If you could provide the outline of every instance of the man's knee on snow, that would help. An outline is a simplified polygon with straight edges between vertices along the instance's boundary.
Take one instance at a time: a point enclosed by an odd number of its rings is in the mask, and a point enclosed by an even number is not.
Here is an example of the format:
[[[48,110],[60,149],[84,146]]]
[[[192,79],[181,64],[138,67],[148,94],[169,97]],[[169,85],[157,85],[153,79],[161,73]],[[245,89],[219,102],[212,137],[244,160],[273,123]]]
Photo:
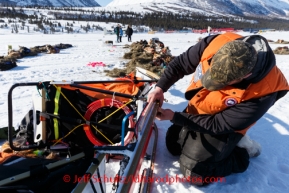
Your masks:
[[[168,150],[171,154],[175,156],[180,155],[181,155],[182,147],[178,142],[179,138],[179,135],[182,129],[182,126],[180,126],[173,124],[168,129],[166,135],[166,146]]]
[[[232,173],[237,173],[242,172],[246,170],[249,164],[249,158],[248,154],[246,150],[242,148],[236,147],[236,145],[244,135],[235,133],[220,135],[213,135],[205,134],[197,132],[189,131],[184,143],[182,150],[182,154],[180,157],[180,168],[184,176],[194,178],[199,175],[203,178],[210,177],[223,177],[231,174]],[[204,185],[208,183],[198,183],[194,185]]]
[[[204,161],[197,161],[183,154],[180,157],[180,169],[182,173],[186,179],[190,179],[191,184],[201,186],[211,183],[211,181],[206,181],[205,179],[216,178],[222,178],[229,175],[233,173],[241,173],[247,170],[249,163],[249,156],[247,152],[244,148],[235,147],[232,153],[225,159],[218,162],[213,162],[208,160]]]
[[[205,183],[203,183],[203,179],[207,176],[208,176],[208,170],[209,168],[205,166],[205,165],[190,158],[183,154],[180,157],[180,169],[182,173],[188,182],[189,182],[193,185],[202,186],[207,184]],[[198,171],[195,171],[196,170]]]

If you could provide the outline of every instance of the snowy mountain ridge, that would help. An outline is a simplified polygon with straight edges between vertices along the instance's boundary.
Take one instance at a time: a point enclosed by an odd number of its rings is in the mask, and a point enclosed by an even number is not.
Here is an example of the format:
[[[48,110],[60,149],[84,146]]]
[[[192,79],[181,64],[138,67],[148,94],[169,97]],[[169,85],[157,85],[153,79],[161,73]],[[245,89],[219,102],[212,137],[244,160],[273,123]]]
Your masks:
[[[100,7],[100,6],[97,2],[97,0],[0,0],[0,4],[4,5],[4,6],[8,4],[11,5],[18,6],[37,5],[43,6],[60,7]]]
[[[136,10],[140,9],[145,10],[164,11],[178,13],[183,13],[189,11],[197,12],[210,15],[230,15],[249,16],[262,17],[266,16],[274,18],[285,18],[289,16],[289,0],[205,0],[207,1],[199,0],[140,0],[136,1],[126,0],[114,0],[105,7],[113,8],[121,10],[126,10],[132,7],[133,5],[133,9]]]
[[[289,0],[205,0],[207,1],[199,0],[130,0],[114,0],[105,7],[101,7],[97,2],[97,0],[0,0],[0,4],[4,5],[11,4],[15,6],[40,5],[43,6],[68,7],[86,7],[93,8],[97,10],[116,11],[128,11],[144,13],[145,12],[170,12],[179,14],[192,13],[192,12],[206,15],[227,16],[247,16],[258,17],[279,18],[288,19],[289,13]]]

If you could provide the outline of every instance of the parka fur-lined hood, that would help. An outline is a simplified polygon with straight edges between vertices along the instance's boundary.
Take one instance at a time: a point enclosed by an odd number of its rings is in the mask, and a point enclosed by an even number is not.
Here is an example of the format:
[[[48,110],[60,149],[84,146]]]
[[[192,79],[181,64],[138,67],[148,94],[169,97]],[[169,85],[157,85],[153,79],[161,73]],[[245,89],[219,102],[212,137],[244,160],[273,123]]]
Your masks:
[[[276,64],[276,61],[275,56],[273,52],[266,39],[263,37],[259,35],[251,35],[253,36],[248,36],[240,38],[240,40],[242,40],[251,44],[256,50],[258,54],[257,62],[255,66],[252,71],[252,75],[245,79],[247,82],[254,83],[258,82],[265,77]]]

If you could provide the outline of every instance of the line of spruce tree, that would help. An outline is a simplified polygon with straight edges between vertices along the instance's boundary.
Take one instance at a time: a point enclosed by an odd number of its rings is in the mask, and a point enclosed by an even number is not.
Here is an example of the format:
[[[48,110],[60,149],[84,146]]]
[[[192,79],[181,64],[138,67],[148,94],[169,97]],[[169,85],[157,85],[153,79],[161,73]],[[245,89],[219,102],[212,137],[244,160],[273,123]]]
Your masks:
[[[208,25],[214,28],[223,28],[246,29],[264,29],[289,30],[289,24],[288,20],[282,19],[273,19],[261,17],[254,17],[236,16],[232,17],[218,16],[207,16],[195,13],[187,12],[188,13],[177,14],[161,12],[154,12],[141,14],[136,12],[122,11],[117,12],[101,10],[100,11],[92,10],[86,10],[83,8],[61,7],[26,6],[25,8],[29,8],[34,9],[34,14],[28,15],[24,12],[23,7],[11,7],[2,5],[0,8],[0,19],[3,18],[27,20],[31,23],[38,24],[39,29],[43,27],[40,23],[42,23],[47,20],[44,15],[36,14],[42,10],[48,10],[50,15],[53,15],[56,20],[65,20],[80,21],[111,22],[141,26],[141,25],[148,26],[155,31],[170,30],[182,30],[184,27],[196,29],[206,29]]]

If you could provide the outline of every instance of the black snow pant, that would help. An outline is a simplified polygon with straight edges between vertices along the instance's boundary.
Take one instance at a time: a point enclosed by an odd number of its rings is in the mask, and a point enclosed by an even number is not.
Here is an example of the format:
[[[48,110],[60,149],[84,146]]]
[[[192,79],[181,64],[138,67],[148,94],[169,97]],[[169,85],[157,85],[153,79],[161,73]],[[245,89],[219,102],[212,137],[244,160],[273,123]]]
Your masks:
[[[169,152],[173,155],[180,155],[180,169],[185,178],[195,185],[205,185],[214,182],[218,179],[229,175],[232,173],[240,173],[245,171],[249,164],[249,156],[246,149],[237,147],[236,145],[244,135],[236,133],[217,135],[212,135],[191,131],[184,127],[172,124],[167,131],[166,138],[166,145]]]
[[[128,42],[131,42],[131,35],[128,35]]]

